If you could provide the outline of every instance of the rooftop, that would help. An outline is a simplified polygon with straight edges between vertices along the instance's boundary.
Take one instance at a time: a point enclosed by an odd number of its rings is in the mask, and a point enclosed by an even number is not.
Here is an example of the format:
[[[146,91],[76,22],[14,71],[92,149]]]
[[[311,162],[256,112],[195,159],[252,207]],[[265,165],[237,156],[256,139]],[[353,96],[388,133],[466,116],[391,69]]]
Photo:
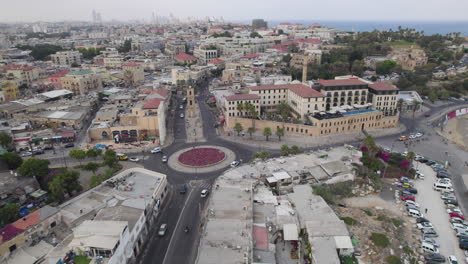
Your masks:
[[[323,86],[325,87],[338,86],[345,86],[362,85],[366,85],[368,84],[356,78],[351,78],[349,79],[331,80],[318,80],[317,82]]]
[[[195,61],[199,59],[191,55],[184,53],[179,53],[181,54],[177,54],[174,58],[175,60],[180,61]]]
[[[81,70],[72,71],[67,74],[67,76],[79,76],[93,73],[93,71],[89,69],[79,69]]]
[[[158,98],[153,98],[146,101],[143,106],[143,109],[158,109],[160,104],[164,101],[164,99]]]
[[[227,96],[224,98],[228,101],[232,101],[247,100],[257,100],[261,98],[258,95],[254,94],[236,94],[234,95]]]
[[[325,95],[311,88],[306,85],[302,84],[291,84],[289,88],[291,91],[302,97],[307,98],[324,97]]]
[[[369,84],[369,86],[370,88],[378,91],[396,91],[400,90],[395,86],[384,82],[375,82],[377,83]]]

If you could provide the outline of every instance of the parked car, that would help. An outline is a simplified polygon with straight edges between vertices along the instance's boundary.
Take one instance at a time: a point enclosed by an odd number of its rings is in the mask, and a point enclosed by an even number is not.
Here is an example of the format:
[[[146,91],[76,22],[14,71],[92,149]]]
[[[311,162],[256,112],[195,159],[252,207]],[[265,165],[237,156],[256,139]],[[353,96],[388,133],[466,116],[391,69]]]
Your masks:
[[[168,157],[164,155],[162,158],[162,162],[165,163],[167,162],[168,158]]]
[[[439,253],[439,249],[433,245],[429,243],[423,242],[421,246],[421,250],[422,248],[423,252],[432,253]]]
[[[207,189],[203,189],[201,192],[201,197],[204,198],[208,196],[209,191]]]
[[[409,200],[414,201],[415,201],[415,198],[412,196],[402,196],[401,199],[403,201]]]
[[[428,161],[428,159],[424,158],[422,158],[418,160],[420,163],[427,163]]]
[[[458,204],[457,200],[447,199],[449,200],[445,200],[444,203],[447,204],[451,204],[457,206],[458,206]]]
[[[416,219],[416,223],[431,222],[429,220],[423,217],[420,217]]]
[[[437,247],[440,247],[440,244],[433,239],[428,237],[421,237],[420,241],[423,242],[429,243]]]
[[[429,160],[426,162],[427,163],[425,164],[430,166],[436,163],[435,161]]]
[[[447,257],[447,260],[449,264],[459,264],[459,263],[456,257],[452,255],[451,255]]]
[[[409,200],[405,201],[406,206],[407,205],[411,205],[416,207],[420,207],[419,204],[413,201]]]
[[[66,148],[71,148],[75,146],[74,143],[68,143],[63,146]]]
[[[158,231],[158,235],[160,236],[164,236],[167,230],[167,224],[165,223],[163,223],[160,227]]]
[[[449,214],[453,212],[455,212],[459,214],[463,215],[463,214],[459,208],[458,207],[454,207],[454,208],[447,209],[447,213]]]
[[[455,212],[453,212],[448,215],[452,218],[456,217],[461,219],[464,220],[465,220],[465,217],[462,215]]]
[[[26,151],[22,153],[21,156],[24,157],[32,156],[33,154],[33,153],[29,151]]]
[[[421,231],[425,237],[438,237],[438,235],[436,231],[432,228],[425,228],[421,229]]]
[[[451,228],[458,231],[458,232],[467,231],[468,231],[467,226],[464,225],[459,223],[451,223]]]
[[[454,217],[452,219],[451,217],[449,221],[452,223],[460,223],[465,225],[468,226],[468,222],[460,218]]]
[[[150,152],[152,153],[150,154],[159,153],[162,151],[160,147],[157,147],[153,148]]]
[[[442,255],[438,253],[430,253],[423,256],[426,261],[435,262],[444,263],[445,261],[445,257]]]
[[[421,229],[426,228],[434,228],[432,224],[429,222],[422,222],[424,223],[420,223],[416,224],[417,228],[421,230]]]
[[[417,189],[413,187],[410,187],[406,190],[409,192],[413,194],[417,194],[418,193]]]

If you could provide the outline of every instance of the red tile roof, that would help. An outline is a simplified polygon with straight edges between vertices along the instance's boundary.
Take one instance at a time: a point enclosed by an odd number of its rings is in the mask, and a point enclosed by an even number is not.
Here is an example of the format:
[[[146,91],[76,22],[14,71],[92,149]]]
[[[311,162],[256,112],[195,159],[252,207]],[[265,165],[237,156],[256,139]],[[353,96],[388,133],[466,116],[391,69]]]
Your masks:
[[[70,70],[64,70],[59,72],[58,72],[49,76],[48,78],[59,78],[64,77],[68,72],[69,74]]]
[[[236,94],[234,95],[227,96],[224,98],[228,101],[232,101],[247,100],[257,100],[261,98],[258,95],[254,94]]]
[[[167,97],[169,95],[169,91],[165,89],[158,89],[151,91],[150,95],[151,94],[158,94],[164,97]]]
[[[208,64],[221,64],[225,62],[225,61],[221,59],[216,58],[214,59],[209,61]]]
[[[164,99],[158,98],[154,98],[145,102],[143,109],[158,109],[160,104],[160,103],[164,101]]]
[[[40,221],[40,213],[41,209],[39,209],[26,216],[21,218],[15,222],[10,225],[12,225],[17,228],[20,229],[25,230],[34,225],[39,223]]]
[[[245,58],[250,58],[248,59],[253,58],[257,58],[261,56],[258,54],[248,54],[242,57]]]
[[[21,65],[11,64],[4,67],[5,70],[21,70],[26,71],[31,70],[37,68],[32,66],[26,65]]]
[[[288,89],[299,95],[303,97],[323,97],[325,96],[321,93],[313,89],[306,85],[302,84],[280,84],[276,85],[265,85],[250,87],[251,90],[256,91],[262,90],[281,89]]]
[[[385,91],[398,90],[399,90],[396,86],[383,82],[377,82],[373,84],[368,85],[370,86],[369,87],[375,90]]]
[[[175,56],[175,60],[180,61],[195,61],[199,59],[195,57],[185,53],[181,53]]]
[[[291,25],[291,23],[289,22],[283,22],[278,25]]]
[[[128,62],[126,63],[125,63],[121,66],[138,66],[141,64],[134,62]]]
[[[356,78],[349,78],[351,79],[332,80],[318,80],[318,84],[319,83],[323,86],[327,87],[328,86],[341,86],[360,85],[366,85],[367,83],[360,80]]]
[[[298,95],[302,97],[307,98],[324,97],[324,95],[318,91],[315,90],[311,88],[306,85],[300,84],[295,84],[290,86],[289,89],[290,90]]]

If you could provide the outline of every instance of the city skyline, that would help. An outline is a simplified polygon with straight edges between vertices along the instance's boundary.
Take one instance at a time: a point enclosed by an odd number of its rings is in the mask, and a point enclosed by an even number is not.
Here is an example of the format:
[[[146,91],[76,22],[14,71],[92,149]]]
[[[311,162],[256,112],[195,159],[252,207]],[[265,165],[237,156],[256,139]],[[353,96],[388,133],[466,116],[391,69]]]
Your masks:
[[[415,0],[410,2],[402,0],[393,1],[382,10],[382,3],[368,0],[347,1],[337,0],[332,0],[325,2],[311,2],[300,0],[288,1],[287,6],[284,1],[274,0],[269,2],[240,0],[234,4],[226,1],[216,2],[212,0],[205,0],[195,1],[179,0],[163,3],[159,1],[139,0],[129,2],[104,0],[97,2],[86,0],[64,4],[57,0],[47,0],[39,2],[27,0],[26,2],[6,2],[0,12],[0,22],[75,21],[91,21],[93,9],[102,14],[102,21],[108,21],[115,20],[119,21],[140,20],[150,21],[153,13],[159,16],[168,16],[172,14],[176,17],[184,18],[191,17],[222,17],[226,20],[233,21],[241,21],[259,17],[268,20],[286,20],[291,19],[300,20],[367,21],[464,21],[468,20],[464,11],[468,9],[468,1],[450,0],[444,2]],[[29,9],[23,9],[26,4]]]

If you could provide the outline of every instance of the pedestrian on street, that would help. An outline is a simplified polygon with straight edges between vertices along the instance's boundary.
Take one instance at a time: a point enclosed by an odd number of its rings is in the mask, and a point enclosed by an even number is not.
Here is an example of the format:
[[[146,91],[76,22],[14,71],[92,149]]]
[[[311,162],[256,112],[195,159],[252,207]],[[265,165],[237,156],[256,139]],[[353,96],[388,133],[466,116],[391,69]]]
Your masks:
[[[425,212],[427,215],[428,210],[429,209],[425,208]]]

